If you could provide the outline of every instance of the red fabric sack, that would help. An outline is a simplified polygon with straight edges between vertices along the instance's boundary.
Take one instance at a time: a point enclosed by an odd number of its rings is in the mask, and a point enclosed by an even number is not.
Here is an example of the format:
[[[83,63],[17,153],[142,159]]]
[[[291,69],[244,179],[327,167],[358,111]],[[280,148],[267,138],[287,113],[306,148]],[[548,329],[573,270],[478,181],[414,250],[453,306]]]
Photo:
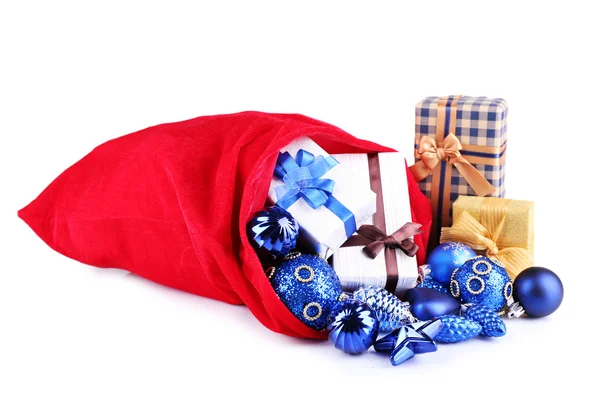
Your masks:
[[[49,246],[66,256],[97,267],[124,269],[158,283],[199,295],[235,304],[245,304],[262,324],[274,331],[296,337],[325,338],[326,334],[307,327],[291,313],[275,294],[246,235],[245,223],[264,205],[279,149],[300,136],[309,136],[330,153],[383,152],[392,150],[370,142],[357,139],[336,127],[301,115],[244,112],[239,114],[209,116],[151,127],[104,143],[61,174],[28,206],[19,211],[19,215]],[[431,210],[426,198],[408,172],[413,221],[423,224],[424,233],[414,238],[421,251],[417,254],[419,265],[424,262],[431,221]]]

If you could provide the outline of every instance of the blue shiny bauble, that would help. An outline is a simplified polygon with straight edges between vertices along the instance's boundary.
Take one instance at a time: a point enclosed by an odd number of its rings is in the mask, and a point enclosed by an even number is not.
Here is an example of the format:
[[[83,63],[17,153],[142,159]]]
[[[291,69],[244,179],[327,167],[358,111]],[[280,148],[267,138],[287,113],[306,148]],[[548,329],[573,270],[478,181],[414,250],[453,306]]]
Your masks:
[[[433,289],[421,287],[417,287],[409,290],[405,293],[404,300],[410,303],[410,310],[415,317],[420,320],[428,320],[448,314],[457,314],[460,310],[461,305],[460,302],[450,295]]]
[[[376,339],[379,331],[379,322],[375,311],[368,305],[360,301],[348,299],[336,304],[331,311],[327,328],[329,335],[329,340],[333,342],[336,348],[350,354],[359,354],[368,350]]]
[[[514,284],[514,300],[519,302],[528,316],[535,317],[544,317],[553,313],[560,305],[563,299],[564,291],[562,283],[560,279],[555,273],[548,269],[541,267],[532,267],[522,271],[515,279]]]
[[[474,250],[462,243],[456,242],[447,242],[439,245],[430,253],[427,259],[427,263],[431,271],[431,277],[442,284],[449,284],[453,270],[459,267],[468,260],[477,256]]]
[[[270,261],[285,256],[296,247],[296,243],[299,228],[297,223],[291,214],[284,209],[278,206],[274,206],[258,211],[247,224],[247,230],[248,238],[260,258],[265,261]]]
[[[495,312],[501,310],[507,303],[512,294],[512,282],[507,272],[500,262],[483,256],[479,256],[465,262],[462,266],[456,269],[452,274],[450,284],[450,289],[452,296],[460,299],[462,303],[471,303],[485,305]]]
[[[271,283],[275,291],[281,300],[295,316],[308,326],[317,330],[323,330],[327,325],[328,317],[334,305],[338,303],[342,290],[342,285],[332,267],[322,258],[312,255],[302,255],[292,253],[287,260],[276,266],[270,278]]]

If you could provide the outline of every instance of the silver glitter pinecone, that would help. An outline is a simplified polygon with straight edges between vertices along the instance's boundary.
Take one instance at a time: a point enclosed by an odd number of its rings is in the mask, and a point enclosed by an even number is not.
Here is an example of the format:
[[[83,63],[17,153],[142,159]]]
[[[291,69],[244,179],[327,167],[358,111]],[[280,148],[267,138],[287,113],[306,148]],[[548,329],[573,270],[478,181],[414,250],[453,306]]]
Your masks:
[[[381,288],[370,286],[360,288],[353,293],[353,298],[366,303],[376,312],[380,325],[379,331],[383,333],[393,331],[399,328],[403,325],[409,324],[417,321],[410,311],[410,306],[408,302],[403,302],[393,294]]]

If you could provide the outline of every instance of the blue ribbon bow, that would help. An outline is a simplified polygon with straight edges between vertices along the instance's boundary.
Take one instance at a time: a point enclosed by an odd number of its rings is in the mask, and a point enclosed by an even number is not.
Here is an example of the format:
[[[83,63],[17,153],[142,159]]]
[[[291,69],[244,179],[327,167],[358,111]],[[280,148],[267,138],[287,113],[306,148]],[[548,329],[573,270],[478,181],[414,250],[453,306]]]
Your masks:
[[[347,237],[351,236],[356,230],[355,215],[332,195],[336,181],[329,179],[321,179],[322,176],[334,167],[340,163],[331,156],[324,157],[320,155],[315,157],[312,153],[304,150],[299,150],[295,160],[288,152],[280,153],[275,168],[274,175],[285,183],[275,188],[275,193],[277,197],[277,206],[287,209],[302,197],[308,205],[314,209],[324,206],[332,212],[343,221]]]

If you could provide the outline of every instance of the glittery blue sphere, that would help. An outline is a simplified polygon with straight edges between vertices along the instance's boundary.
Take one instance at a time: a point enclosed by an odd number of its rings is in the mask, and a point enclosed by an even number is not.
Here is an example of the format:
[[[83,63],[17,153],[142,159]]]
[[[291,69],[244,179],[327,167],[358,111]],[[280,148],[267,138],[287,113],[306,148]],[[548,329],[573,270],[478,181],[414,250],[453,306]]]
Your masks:
[[[544,317],[553,313],[560,305],[563,299],[564,291],[562,283],[560,279],[555,273],[548,269],[541,267],[532,267],[524,270],[515,278],[514,285],[514,299],[519,302],[524,309],[526,314],[531,317]]]
[[[338,303],[343,288],[333,269],[324,259],[313,255],[294,255],[274,268],[270,281],[275,291],[281,300],[295,316],[308,326],[317,330],[322,330],[327,326],[328,318],[333,306]]]
[[[458,242],[447,242],[439,245],[430,253],[427,259],[427,263],[431,271],[431,277],[436,280],[436,281],[447,285],[450,281],[451,276],[453,271],[468,260],[477,256],[477,254],[470,247]]]
[[[368,350],[376,339],[379,331],[379,323],[375,311],[368,305],[360,301],[348,299],[335,305],[332,310],[327,328],[329,335],[329,340],[333,342],[336,348],[350,354],[359,354]]]
[[[257,212],[247,224],[247,230],[248,238],[261,259],[271,261],[286,255],[295,248],[299,228],[297,222],[286,210],[278,206],[273,206]]]
[[[462,303],[471,303],[485,305],[495,312],[501,310],[507,303],[512,294],[512,282],[507,272],[500,262],[481,256],[480,256],[467,261],[460,267],[453,271],[450,283],[450,291],[453,296],[460,299]]]

